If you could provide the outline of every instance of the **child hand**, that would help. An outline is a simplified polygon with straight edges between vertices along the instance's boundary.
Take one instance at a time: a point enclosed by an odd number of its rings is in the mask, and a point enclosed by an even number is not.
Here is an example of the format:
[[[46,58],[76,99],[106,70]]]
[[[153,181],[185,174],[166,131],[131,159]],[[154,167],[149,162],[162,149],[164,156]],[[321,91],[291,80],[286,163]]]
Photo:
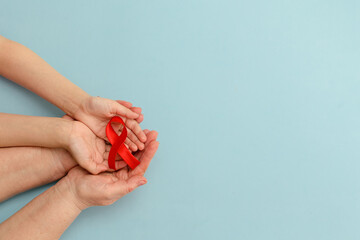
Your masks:
[[[68,142],[67,149],[71,154],[74,159],[81,167],[85,169],[89,172],[93,174],[97,174],[101,172],[108,171],[112,171],[108,165],[108,158],[111,147],[111,145],[106,145],[105,141],[94,134],[86,125],[82,123],[77,121],[73,121],[72,129],[69,138]],[[117,155],[115,159],[115,165],[116,169],[120,169],[128,165]],[[67,116],[66,118],[71,118]]]

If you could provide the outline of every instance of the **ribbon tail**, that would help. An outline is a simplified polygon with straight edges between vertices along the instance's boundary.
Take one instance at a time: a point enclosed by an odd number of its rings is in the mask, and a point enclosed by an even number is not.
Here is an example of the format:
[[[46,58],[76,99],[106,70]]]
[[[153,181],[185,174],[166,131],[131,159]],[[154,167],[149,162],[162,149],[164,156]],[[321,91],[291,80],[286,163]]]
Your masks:
[[[128,165],[131,169],[133,169],[137,167],[140,163],[140,161],[134,157],[126,147],[123,143],[119,148],[118,151],[119,154]]]

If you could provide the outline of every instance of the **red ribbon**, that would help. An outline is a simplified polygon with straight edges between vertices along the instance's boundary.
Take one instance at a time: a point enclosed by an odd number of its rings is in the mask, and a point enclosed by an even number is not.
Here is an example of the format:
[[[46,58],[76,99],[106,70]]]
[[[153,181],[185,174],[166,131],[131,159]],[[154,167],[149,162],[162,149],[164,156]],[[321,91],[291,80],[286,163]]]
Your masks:
[[[127,136],[127,130],[125,126],[125,124],[121,118],[117,116],[114,116],[109,122],[106,127],[106,133],[107,137],[112,145],[109,155],[108,162],[110,168],[116,170],[115,165],[115,158],[117,153],[121,156],[123,160],[127,163],[130,168],[133,169],[140,163],[131,153],[127,148],[124,143]],[[123,129],[120,135],[118,135],[110,124],[114,122],[119,123],[123,125]]]

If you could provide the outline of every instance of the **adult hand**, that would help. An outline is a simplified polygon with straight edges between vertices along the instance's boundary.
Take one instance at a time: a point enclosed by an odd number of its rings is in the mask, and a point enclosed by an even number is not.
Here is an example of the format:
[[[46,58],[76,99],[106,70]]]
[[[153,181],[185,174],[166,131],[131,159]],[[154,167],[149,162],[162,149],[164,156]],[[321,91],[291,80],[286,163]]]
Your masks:
[[[146,136],[139,125],[138,121],[142,121],[143,117],[141,114],[141,108],[131,108],[131,103],[126,102],[122,101],[116,101],[99,97],[93,97],[89,96],[82,102],[77,110],[72,117],[82,122],[86,125],[99,137],[107,141],[105,130],[106,126],[111,118],[117,115],[121,117],[125,123],[128,131],[128,135],[126,141],[125,139],[125,144],[129,147],[131,151],[144,150],[144,143],[146,140]],[[122,130],[119,125],[116,130]]]
[[[157,135],[157,131],[145,131],[147,136],[147,140],[143,151],[139,151],[134,155],[141,162],[135,169],[131,170],[127,168],[123,168],[115,172],[109,173],[102,173],[98,175],[92,175],[80,167],[76,167],[70,170],[67,176],[62,179],[60,184],[65,184],[70,192],[74,195],[73,198],[77,207],[81,210],[91,206],[102,205],[108,205],[113,203],[120,198],[129,193],[139,186],[144,185],[147,181],[144,175],[150,163],[158,148],[159,142],[156,141]]]

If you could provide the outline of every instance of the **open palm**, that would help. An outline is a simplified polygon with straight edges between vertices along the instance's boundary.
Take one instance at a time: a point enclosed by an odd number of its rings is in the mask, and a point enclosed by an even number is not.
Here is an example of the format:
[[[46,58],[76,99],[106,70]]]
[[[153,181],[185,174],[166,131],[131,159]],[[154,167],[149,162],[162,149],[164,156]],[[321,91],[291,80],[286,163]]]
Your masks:
[[[111,204],[136,188],[146,183],[147,181],[144,175],[151,161],[157,150],[159,144],[156,140],[157,134],[155,131],[146,131],[147,135],[147,140],[145,144],[145,148],[143,151],[139,151],[134,155],[141,163],[134,169],[130,171],[127,167],[111,173],[108,172],[97,175],[92,175],[80,167],[76,167],[70,170],[66,178],[79,201],[80,208],[86,208],[90,206],[101,205],[107,205]]]
[[[108,170],[107,162],[105,161],[106,153],[106,145],[104,140],[98,137],[86,126],[82,122],[73,121],[73,127],[70,138],[69,150],[73,157],[78,163],[81,166],[90,172],[94,174]]]

